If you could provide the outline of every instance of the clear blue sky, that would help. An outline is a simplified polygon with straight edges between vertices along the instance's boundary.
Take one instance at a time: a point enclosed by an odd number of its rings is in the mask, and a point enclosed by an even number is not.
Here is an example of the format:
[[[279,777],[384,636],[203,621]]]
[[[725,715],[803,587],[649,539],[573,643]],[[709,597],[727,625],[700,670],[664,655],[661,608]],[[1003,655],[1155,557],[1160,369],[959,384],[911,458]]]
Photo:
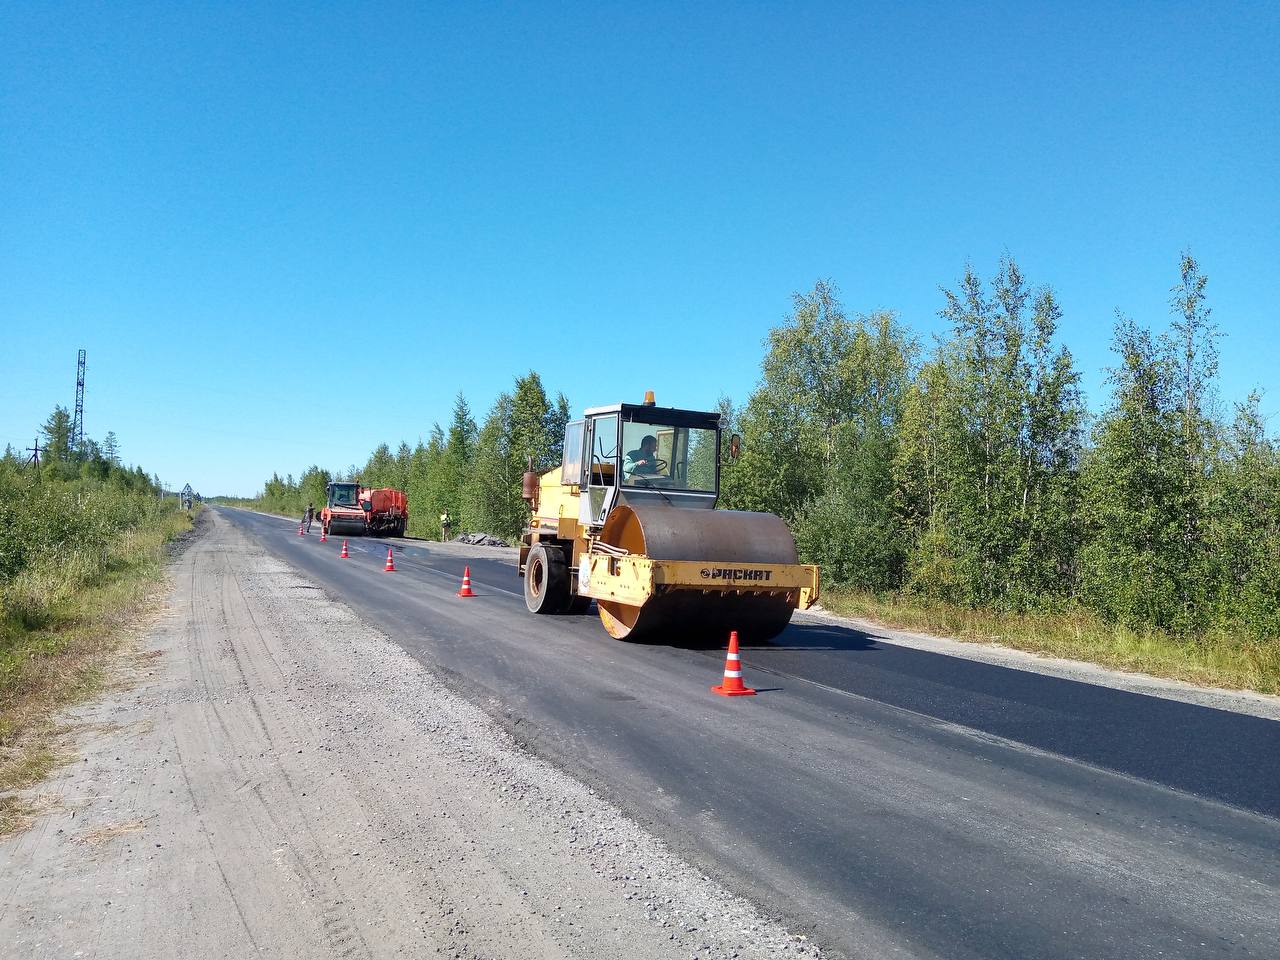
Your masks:
[[[88,349],[87,434],[118,433],[125,456],[176,486],[251,494],[271,472],[362,463],[376,443],[425,436],[462,388],[480,419],[498,392],[531,367],[578,408],[657,391],[661,404],[708,407],[722,392],[743,401],[756,381],[762,338],[788,311],[790,293],[829,276],[854,313],[889,307],[926,338],[939,329],[940,285],[953,283],[969,259],[986,276],[1008,250],[1032,281],[1052,284],[1066,312],[1061,335],[1075,353],[1097,409],[1115,308],[1162,328],[1181,250],[1190,247],[1205,269],[1222,340],[1222,394],[1228,403],[1261,386],[1269,414],[1280,411],[1276,339],[1280,259],[1280,4],[923,4],[48,4],[0,3],[0,318],[4,347],[0,441],[26,446],[55,403],[72,404],[76,348]]]

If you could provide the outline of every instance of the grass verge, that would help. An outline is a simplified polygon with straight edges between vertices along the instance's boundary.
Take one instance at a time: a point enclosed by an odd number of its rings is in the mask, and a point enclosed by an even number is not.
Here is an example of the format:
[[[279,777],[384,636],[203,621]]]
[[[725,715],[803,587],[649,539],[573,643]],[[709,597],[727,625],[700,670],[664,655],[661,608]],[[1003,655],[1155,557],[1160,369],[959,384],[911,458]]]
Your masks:
[[[1044,655],[1086,661],[1105,666],[1209,686],[1280,694],[1280,641],[1264,641],[1217,632],[1189,639],[1158,630],[1138,631],[1108,623],[1085,611],[1071,611],[1055,614],[1015,614],[972,609],[896,595],[885,596],[845,590],[824,592],[822,605],[832,613],[874,621],[886,626],[929,633],[964,641],[992,643]]]
[[[146,525],[123,531],[88,577],[76,575],[76,557],[64,557],[58,564],[24,572],[5,589],[22,594],[26,609],[39,611],[0,621],[0,836],[21,828],[32,809],[18,792],[39,782],[68,757],[59,747],[58,712],[99,692],[109,676],[114,657],[146,614],[158,605],[167,554],[164,545],[193,527],[193,518],[175,510],[161,515]]]

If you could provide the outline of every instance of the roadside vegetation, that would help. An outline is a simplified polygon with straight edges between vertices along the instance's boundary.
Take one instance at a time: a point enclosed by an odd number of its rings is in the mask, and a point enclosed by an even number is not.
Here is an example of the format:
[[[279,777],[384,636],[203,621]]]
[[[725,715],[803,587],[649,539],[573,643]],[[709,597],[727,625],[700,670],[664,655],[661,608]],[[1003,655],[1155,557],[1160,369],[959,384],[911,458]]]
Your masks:
[[[108,453],[89,440],[82,451],[69,450],[67,412],[59,406],[43,429],[49,447],[39,468],[24,463],[9,449],[0,460],[0,835],[22,820],[22,807],[13,791],[38,781],[57,761],[55,712],[90,695],[103,683],[110,657],[118,649],[131,622],[144,609],[162,575],[166,542],[191,527],[191,519],[174,498],[162,498],[159,484],[140,469],[120,465],[112,436]]]
[[[918,629],[1209,683],[1280,692],[1280,447],[1265,426],[1258,395],[1224,399],[1218,391],[1218,331],[1207,300],[1207,278],[1191,254],[1181,256],[1169,296],[1144,295],[1144,304],[1166,301],[1172,314],[1166,329],[1156,331],[1117,314],[1107,395],[1087,407],[1076,362],[1057,334],[1063,312],[1051,287],[1031,284],[1011,257],[986,282],[970,267],[939,302],[947,333],[926,345],[893,312],[852,313],[828,281],[793,297],[791,313],[767,338],[759,383],[744,405],[720,401],[726,427],[743,436],[743,456],[722,469],[722,507],[775,512],[791,523],[802,558],[823,567],[825,602],[831,609]],[[448,430],[436,426],[425,443],[378,446],[362,469],[353,465],[338,476],[408,491],[413,536],[439,537],[438,515],[448,509],[458,529],[517,537],[525,516],[518,485],[527,457],[544,470],[557,462],[569,405],[563,394],[553,403],[532,371],[499,397],[480,426],[459,394]],[[322,498],[331,473],[313,465],[297,481],[274,474],[253,506],[293,515]]]
[[[1255,639],[1227,630],[1213,629],[1199,636],[1152,628],[1136,628],[1108,621],[1078,605],[1058,612],[1015,612],[967,607],[901,592],[878,594],[838,587],[822,599],[823,606],[832,612],[900,629],[967,641],[991,643],[1047,656],[1087,661],[1109,667],[1205,685],[1280,694],[1280,644],[1273,639]]]
[[[911,627],[1194,680],[1280,693],[1280,449],[1266,430],[1256,393],[1227,406],[1218,392],[1217,330],[1206,299],[1207,279],[1192,256],[1183,255],[1168,302],[1173,315],[1166,331],[1152,331],[1121,315],[1115,322],[1108,395],[1091,415],[1080,392],[1080,375],[1069,349],[1057,341],[1061,311],[1051,288],[1031,286],[1009,258],[989,284],[968,269],[955,289],[944,291],[941,313],[950,331],[927,349],[889,313],[850,317],[827,283],[795,299],[792,318],[771,334],[760,386],[736,417],[745,441],[743,458],[728,475],[728,502],[743,509],[771,509],[791,519],[803,555],[824,566],[831,606]]]

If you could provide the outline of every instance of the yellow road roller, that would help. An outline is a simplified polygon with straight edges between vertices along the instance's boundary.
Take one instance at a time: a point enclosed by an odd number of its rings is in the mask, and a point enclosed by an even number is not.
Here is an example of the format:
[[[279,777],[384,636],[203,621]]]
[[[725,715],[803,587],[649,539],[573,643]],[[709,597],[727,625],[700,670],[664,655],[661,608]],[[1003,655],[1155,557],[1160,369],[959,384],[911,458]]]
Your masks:
[[[788,626],[793,610],[809,608],[819,597],[818,568],[799,563],[794,540],[786,524],[774,514],[717,510],[721,463],[737,454],[739,442],[735,435],[722,445],[720,413],[657,407],[650,392],[641,404],[622,403],[592,408],[566,428],[562,466],[540,474],[530,471],[523,477],[523,495],[531,510],[530,523],[522,538],[518,566],[528,610],[540,614],[585,613],[594,599],[606,630],[617,639],[721,639],[734,629],[745,642],[769,640]]]

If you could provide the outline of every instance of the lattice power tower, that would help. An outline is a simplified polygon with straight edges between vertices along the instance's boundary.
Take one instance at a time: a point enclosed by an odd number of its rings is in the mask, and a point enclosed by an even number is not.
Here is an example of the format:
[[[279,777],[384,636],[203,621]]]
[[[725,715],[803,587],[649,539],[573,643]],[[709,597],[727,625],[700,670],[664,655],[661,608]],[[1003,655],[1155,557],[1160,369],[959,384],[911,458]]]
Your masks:
[[[70,444],[71,450],[77,453],[83,452],[83,409],[86,363],[86,353],[85,349],[79,349],[78,355],[76,394],[74,416],[71,433]]]

